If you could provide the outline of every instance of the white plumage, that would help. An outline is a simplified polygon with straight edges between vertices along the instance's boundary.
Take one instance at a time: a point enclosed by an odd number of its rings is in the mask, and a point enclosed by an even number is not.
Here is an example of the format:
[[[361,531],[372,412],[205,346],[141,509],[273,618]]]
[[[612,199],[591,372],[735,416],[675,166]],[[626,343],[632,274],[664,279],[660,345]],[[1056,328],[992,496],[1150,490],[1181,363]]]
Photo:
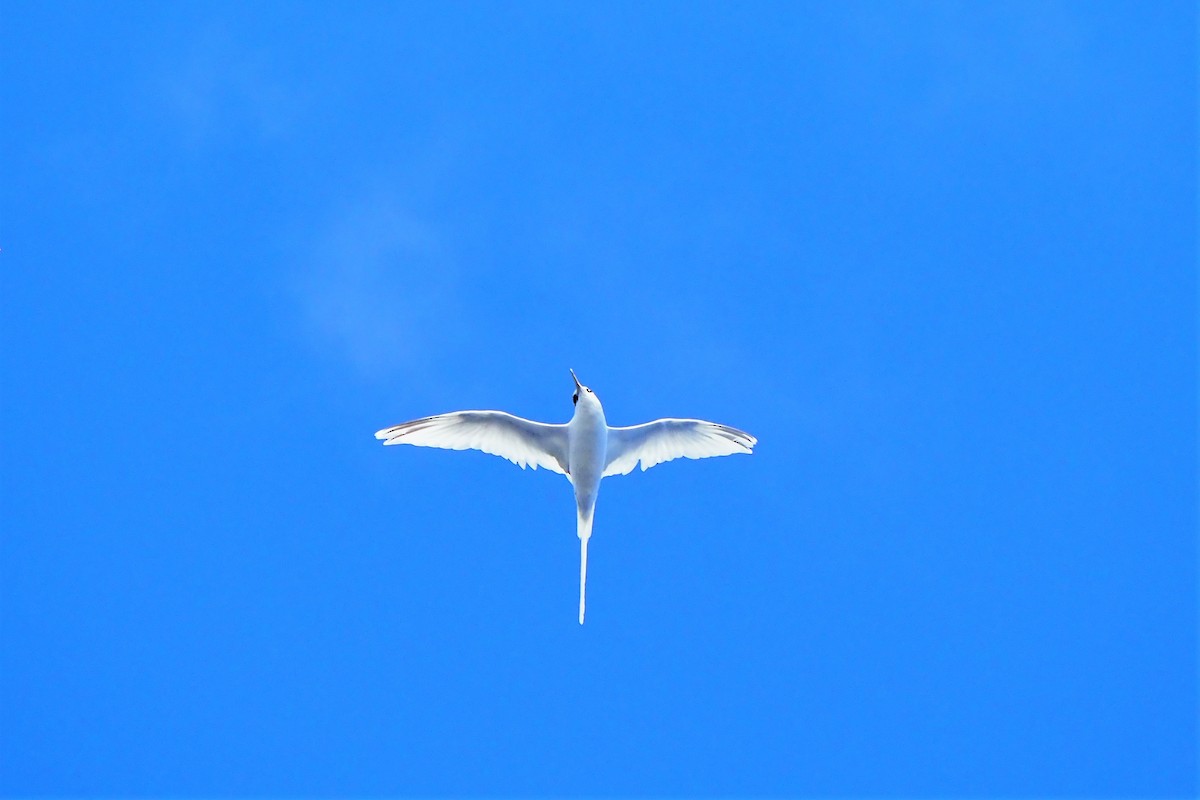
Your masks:
[[[573,485],[577,504],[577,532],[581,542],[579,623],[584,622],[587,551],[600,481],[603,477],[629,474],[639,463],[643,471],[658,464],[680,458],[696,459],[752,452],[758,440],[746,432],[724,425],[695,419],[662,419],[631,427],[608,427],[599,399],[590,388],[582,385],[571,371],[575,384],[575,413],[568,424],[543,424],[498,411],[462,411],[422,418],[378,431],[375,436],[387,445],[406,444],[455,450],[474,449],[504,458],[522,467],[543,468],[566,475]]]
[[[561,474],[567,474],[567,425],[538,423],[498,411],[460,411],[423,418],[378,431],[375,436],[387,445],[406,444],[454,450],[473,449],[500,456],[522,467],[545,468]]]
[[[658,464],[680,458],[698,459],[742,453],[750,453],[758,440],[752,435],[731,427],[706,421],[689,419],[662,419],[636,426],[609,428],[607,462],[603,476],[629,474],[640,461],[642,472]]]

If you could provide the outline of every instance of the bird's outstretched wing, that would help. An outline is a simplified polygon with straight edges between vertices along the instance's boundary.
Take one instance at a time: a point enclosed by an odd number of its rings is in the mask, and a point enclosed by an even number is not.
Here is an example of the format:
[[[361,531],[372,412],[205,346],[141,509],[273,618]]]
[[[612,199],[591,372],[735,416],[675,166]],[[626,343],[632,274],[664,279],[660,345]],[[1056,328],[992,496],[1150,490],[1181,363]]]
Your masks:
[[[405,444],[455,450],[473,449],[500,456],[522,467],[541,467],[566,475],[569,462],[566,426],[534,422],[499,411],[461,411],[423,418],[381,430],[374,435],[386,445]]]
[[[696,459],[740,453],[750,453],[757,442],[755,437],[741,430],[720,424],[695,419],[662,419],[636,426],[608,428],[607,462],[603,476],[624,475],[632,471],[640,460],[643,472],[655,465],[682,457]]]

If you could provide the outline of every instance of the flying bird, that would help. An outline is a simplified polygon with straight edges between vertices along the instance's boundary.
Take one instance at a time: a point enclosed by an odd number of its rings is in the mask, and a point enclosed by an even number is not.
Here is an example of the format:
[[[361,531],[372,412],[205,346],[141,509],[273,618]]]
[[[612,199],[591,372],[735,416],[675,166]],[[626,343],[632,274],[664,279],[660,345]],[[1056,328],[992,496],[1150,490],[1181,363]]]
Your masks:
[[[599,485],[603,477],[628,474],[640,463],[642,470],[682,457],[695,459],[751,452],[758,439],[736,428],[702,420],[665,418],[630,427],[611,427],[607,423],[600,400],[591,388],[581,384],[572,369],[574,414],[567,424],[539,423],[496,410],[462,411],[422,418],[378,431],[374,436],[386,445],[405,444],[454,450],[473,449],[502,457],[522,467],[541,467],[565,475],[574,488],[577,510],[577,534],[581,542],[579,624],[584,622],[588,542],[591,535]]]

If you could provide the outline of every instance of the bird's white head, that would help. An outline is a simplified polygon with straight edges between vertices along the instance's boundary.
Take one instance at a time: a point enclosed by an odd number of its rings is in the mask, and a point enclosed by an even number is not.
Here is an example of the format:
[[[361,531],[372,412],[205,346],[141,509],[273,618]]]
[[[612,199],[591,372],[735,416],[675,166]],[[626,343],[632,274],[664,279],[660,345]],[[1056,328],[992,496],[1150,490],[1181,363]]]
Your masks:
[[[575,384],[575,390],[573,396],[573,402],[576,406],[577,410],[583,408],[600,407],[600,402],[593,390],[580,383],[572,368],[570,372]]]

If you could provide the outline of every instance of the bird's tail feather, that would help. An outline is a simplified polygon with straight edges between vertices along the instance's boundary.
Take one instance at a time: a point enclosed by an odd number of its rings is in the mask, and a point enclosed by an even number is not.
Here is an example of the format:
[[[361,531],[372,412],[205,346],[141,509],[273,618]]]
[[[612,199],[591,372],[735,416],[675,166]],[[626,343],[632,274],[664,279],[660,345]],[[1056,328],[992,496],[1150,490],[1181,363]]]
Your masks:
[[[592,530],[593,516],[593,511],[580,509],[578,513],[578,534],[581,544],[579,613],[579,624],[584,624],[585,604],[585,595],[587,564],[587,549]]]

